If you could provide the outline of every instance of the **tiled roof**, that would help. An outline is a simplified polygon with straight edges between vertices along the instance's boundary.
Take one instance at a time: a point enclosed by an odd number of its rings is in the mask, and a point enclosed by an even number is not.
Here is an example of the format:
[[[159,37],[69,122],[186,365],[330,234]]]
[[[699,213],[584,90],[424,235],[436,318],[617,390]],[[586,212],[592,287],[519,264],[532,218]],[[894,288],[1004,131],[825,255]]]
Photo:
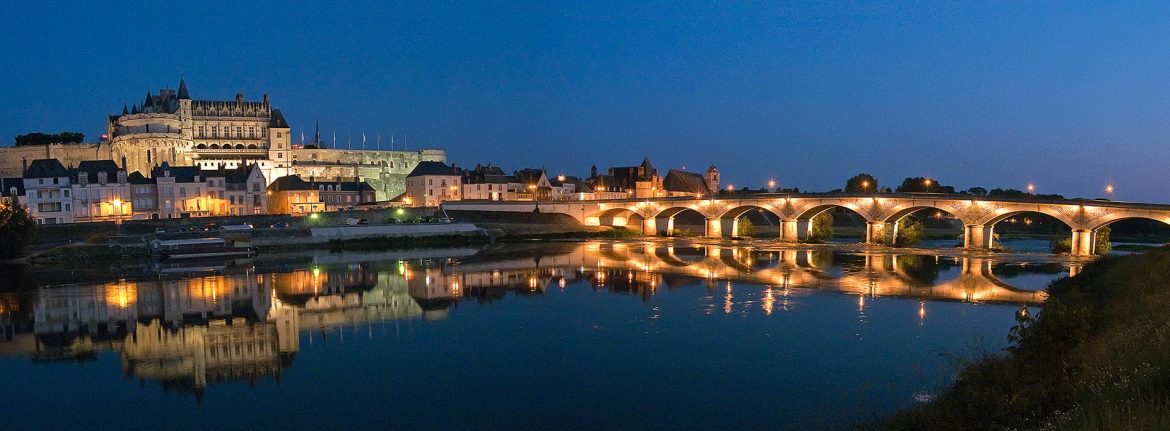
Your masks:
[[[663,188],[669,192],[682,192],[694,194],[706,194],[711,193],[707,187],[705,178],[700,174],[673,169],[670,169],[663,181]]]
[[[41,178],[66,177],[70,176],[67,170],[57,159],[40,159],[32,161],[29,165],[27,170],[24,175],[24,178]]]
[[[85,173],[89,183],[95,184],[99,182],[99,172],[106,172],[106,182],[110,183],[117,182],[118,174],[121,170],[113,160],[88,160],[82,161],[70,173],[72,180],[77,180],[79,173]]]
[[[431,161],[422,161],[411,171],[408,177],[412,177],[428,175],[453,175],[458,176],[462,175],[462,171],[457,168],[453,167],[441,162]]]

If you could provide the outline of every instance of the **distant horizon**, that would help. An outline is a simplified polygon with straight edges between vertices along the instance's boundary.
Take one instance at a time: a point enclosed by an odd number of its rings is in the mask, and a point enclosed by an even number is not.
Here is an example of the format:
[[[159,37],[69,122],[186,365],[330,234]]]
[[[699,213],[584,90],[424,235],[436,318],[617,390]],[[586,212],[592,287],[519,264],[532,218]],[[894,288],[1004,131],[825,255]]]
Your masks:
[[[286,115],[297,137],[320,120],[323,135],[366,132],[370,146],[377,134],[409,135],[409,147],[446,149],[449,160],[465,166],[492,161],[502,166],[539,166],[577,176],[590,167],[631,165],[648,155],[659,168],[719,165],[727,183],[755,188],[774,178],[784,189],[833,190],[854,174],[866,171],[891,186],[908,177],[930,177],[961,190],[973,187],[1022,189],[1032,182],[1039,193],[1100,198],[1107,183],[1117,187],[1109,199],[1170,203],[1164,172],[1170,153],[1170,55],[1170,4],[1151,2],[1140,5],[831,4],[641,5],[603,0],[579,5],[487,4],[472,2],[437,5],[396,3],[328,8],[293,8],[271,1],[225,6],[158,5],[117,9],[96,4],[49,3],[0,5],[0,23],[8,29],[10,50],[0,61],[7,78],[0,89],[0,137],[7,146],[18,133],[78,131],[94,139],[104,131],[104,116],[184,78],[194,99],[229,100],[238,92],[255,101],[265,92]],[[252,27],[224,17],[264,17]],[[305,23],[346,23],[306,28]]]

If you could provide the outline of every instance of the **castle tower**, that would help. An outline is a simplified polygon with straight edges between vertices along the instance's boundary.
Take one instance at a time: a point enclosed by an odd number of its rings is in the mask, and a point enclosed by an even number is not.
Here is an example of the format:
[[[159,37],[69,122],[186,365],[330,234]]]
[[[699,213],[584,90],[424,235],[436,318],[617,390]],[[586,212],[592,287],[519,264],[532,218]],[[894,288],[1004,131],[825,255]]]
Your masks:
[[[711,165],[708,169],[706,173],[705,180],[708,190],[712,193],[717,193],[720,189],[720,175],[718,170],[715,165]]]
[[[268,150],[269,160],[272,164],[270,171],[265,173],[268,182],[270,183],[276,179],[291,174],[291,142],[290,127],[279,109],[272,109],[270,121],[268,127],[268,139],[269,137]]]
[[[185,81],[181,78],[179,85],[177,96],[179,104],[178,114],[182,129],[183,136],[189,139],[194,138],[194,123],[192,117],[192,102]]]

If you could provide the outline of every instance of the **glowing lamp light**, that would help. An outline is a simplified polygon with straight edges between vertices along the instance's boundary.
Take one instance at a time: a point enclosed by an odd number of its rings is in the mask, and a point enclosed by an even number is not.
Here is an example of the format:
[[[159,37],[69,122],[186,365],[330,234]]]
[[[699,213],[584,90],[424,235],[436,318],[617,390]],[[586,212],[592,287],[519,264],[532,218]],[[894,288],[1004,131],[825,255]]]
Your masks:
[[[316,220],[319,218],[319,214],[317,213],[311,213],[308,217],[312,220]]]
[[[1108,194],[1112,194],[1114,191],[1114,186],[1111,184],[1107,184],[1105,187],[1105,192]]]
[[[400,208],[399,208],[395,211],[396,215],[402,216],[405,212],[404,209]]]

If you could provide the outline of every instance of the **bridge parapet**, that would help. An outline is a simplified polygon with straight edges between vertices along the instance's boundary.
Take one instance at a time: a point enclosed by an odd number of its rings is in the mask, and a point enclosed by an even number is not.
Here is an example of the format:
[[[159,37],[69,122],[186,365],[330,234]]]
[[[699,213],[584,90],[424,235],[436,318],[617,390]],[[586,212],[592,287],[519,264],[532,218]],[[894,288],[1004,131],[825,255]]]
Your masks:
[[[723,195],[704,198],[672,197],[586,201],[522,202],[477,201],[445,202],[444,208],[487,211],[552,212],[567,214],[585,225],[603,225],[639,228],[647,235],[673,235],[675,217],[686,210],[705,217],[705,234],[709,237],[730,237],[737,231],[738,222],[748,211],[757,210],[768,212],[780,220],[779,232],[783,240],[804,241],[811,228],[810,219],[823,212],[835,208],[845,208],[860,215],[867,223],[866,243],[877,243],[905,217],[918,211],[929,210],[944,212],[964,225],[964,246],[973,249],[991,249],[995,226],[998,222],[1020,214],[1037,213],[1048,215],[1066,224],[1073,232],[1073,255],[1092,255],[1095,248],[1095,230],[1119,220],[1134,218],[1150,219],[1170,224],[1170,205],[1087,200],[1005,199],[948,194],[778,194]]]

